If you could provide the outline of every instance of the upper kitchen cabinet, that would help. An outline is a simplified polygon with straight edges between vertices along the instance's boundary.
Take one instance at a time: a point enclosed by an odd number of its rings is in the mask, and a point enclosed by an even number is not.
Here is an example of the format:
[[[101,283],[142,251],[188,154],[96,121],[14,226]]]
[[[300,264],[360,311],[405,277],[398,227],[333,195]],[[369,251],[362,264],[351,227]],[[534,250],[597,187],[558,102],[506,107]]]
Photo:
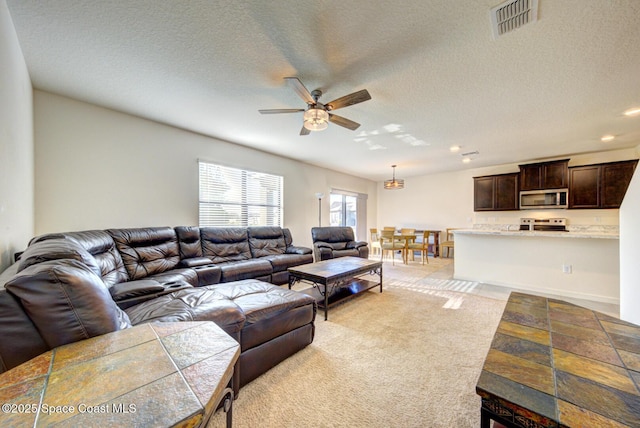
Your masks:
[[[600,208],[619,208],[625,195],[638,161],[633,160],[627,161],[606,163],[573,167],[569,168],[569,208],[577,209]]]
[[[520,190],[526,191],[527,190],[556,189],[568,187],[568,159],[561,160],[523,165],[519,165],[520,171]]]
[[[588,165],[569,168],[569,208],[600,208],[600,165]]]
[[[495,211],[518,210],[518,173],[511,173],[509,174],[504,174],[478,177],[474,177],[474,211]]]

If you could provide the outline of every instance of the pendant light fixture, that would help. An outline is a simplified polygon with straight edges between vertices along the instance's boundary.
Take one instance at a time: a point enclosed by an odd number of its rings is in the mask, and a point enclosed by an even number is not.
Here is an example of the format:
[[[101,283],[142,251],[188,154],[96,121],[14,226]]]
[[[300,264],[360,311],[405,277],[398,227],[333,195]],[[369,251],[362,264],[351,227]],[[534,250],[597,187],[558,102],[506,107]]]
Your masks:
[[[395,169],[397,165],[392,165],[393,171],[393,178],[390,180],[385,180],[384,183],[384,189],[390,190],[394,190],[403,189],[404,187],[404,180],[402,179],[396,179],[395,176]]]

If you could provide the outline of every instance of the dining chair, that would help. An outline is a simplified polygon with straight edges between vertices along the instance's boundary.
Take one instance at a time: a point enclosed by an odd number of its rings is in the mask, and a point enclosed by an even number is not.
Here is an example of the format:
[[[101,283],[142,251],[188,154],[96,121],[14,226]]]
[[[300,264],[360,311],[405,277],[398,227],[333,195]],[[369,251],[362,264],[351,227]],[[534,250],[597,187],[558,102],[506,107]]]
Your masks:
[[[370,228],[370,244],[372,252],[372,255],[378,255],[381,251],[380,240],[380,236],[378,232],[377,228]]]
[[[444,258],[444,254],[443,249],[447,248],[447,257],[451,256],[450,255],[450,251],[455,249],[454,248],[454,234],[452,231],[456,229],[454,228],[447,228],[445,234],[445,240],[440,242],[440,256]]]
[[[394,230],[382,230],[380,237],[381,257],[381,261],[385,260],[384,259],[384,255],[385,251],[391,251],[392,257],[392,265],[395,265],[395,251],[401,251],[403,262],[405,259],[405,241],[396,239]]]
[[[432,232],[428,230],[424,230],[422,235],[423,235],[422,242],[414,242],[408,244],[407,249],[412,255],[414,251],[420,251],[421,253],[422,264],[424,265],[425,258],[427,261],[427,265],[429,262],[428,258],[429,244],[429,238]]]
[[[416,229],[414,228],[401,228],[400,231],[400,235],[402,235],[402,239],[406,244],[405,248],[406,247],[411,244],[416,242]],[[413,261],[413,252],[408,252],[408,248],[405,254],[405,263],[408,263],[408,259],[409,253],[410,253],[411,254],[411,258]]]
[[[405,242],[395,234],[397,233],[398,229],[394,226],[384,226],[382,230],[385,231],[391,231],[396,235],[395,238],[395,239],[401,243]]]
[[[400,230],[400,234],[405,235],[415,234],[416,229],[414,228],[401,228]]]

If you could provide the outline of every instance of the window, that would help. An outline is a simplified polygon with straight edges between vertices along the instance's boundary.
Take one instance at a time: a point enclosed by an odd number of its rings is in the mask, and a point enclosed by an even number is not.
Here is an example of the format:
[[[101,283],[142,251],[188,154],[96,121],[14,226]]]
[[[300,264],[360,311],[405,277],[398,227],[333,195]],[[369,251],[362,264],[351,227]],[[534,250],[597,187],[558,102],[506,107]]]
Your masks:
[[[199,161],[199,226],[204,227],[211,226],[222,227],[273,226],[282,226],[283,196],[283,177],[275,175],[227,167],[206,162]]]
[[[331,189],[330,198],[330,226],[346,226],[351,227],[354,231],[355,237],[362,236],[367,236],[366,227],[366,215],[367,211],[366,207],[368,198],[366,194],[359,193],[348,191],[335,189]]]
[[[350,226],[355,230],[357,222],[357,198],[354,196],[342,194],[332,193],[330,195],[330,226]]]

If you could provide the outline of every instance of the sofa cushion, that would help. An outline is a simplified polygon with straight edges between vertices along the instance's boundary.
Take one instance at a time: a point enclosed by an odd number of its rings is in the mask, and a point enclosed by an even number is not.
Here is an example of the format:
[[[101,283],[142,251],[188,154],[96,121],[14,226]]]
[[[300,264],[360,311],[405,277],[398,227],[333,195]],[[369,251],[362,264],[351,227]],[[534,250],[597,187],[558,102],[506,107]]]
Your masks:
[[[180,267],[187,267],[192,268],[202,266],[209,265],[213,262],[211,260],[205,257],[195,257],[197,258],[193,258],[181,259],[177,266]]]
[[[252,256],[249,245],[247,232],[247,228],[228,228],[204,227],[200,229],[203,252],[203,256],[211,259],[213,263],[220,263],[245,260],[250,260]]]
[[[5,285],[7,291],[16,296],[42,336],[47,345],[51,348],[126,328],[131,326],[129,318],[113,301],[106,286],[99,276],[82,263],[75,260],[56,260],[43,262],[29,267],[20,272]]]
[[[264,256],[266,257],[262,258],[268,260],[271,264],[274,272],[279,272],[286,271],[290,267],[311,263],[313,262],[313,256],[310,254],[280,254],[278,255]]]
[[[251,252],[254,258],[280,254],[284,253],[286,249],[285,237],[284,236],[281,227],[249,227],[247,230]]]
[[[178,239],[180,255],[180,259],[185,259],[198,258],[202,257],[202,248],[200,240],[200,231],[198,227],[192,226],[180,226],[175,228],[176,234]]]
[[[96,262],[95,258],[77,242],[73,240],[64,238],[57,239],[49,239],[32,243],[22,254],[18,262],[17,272],[20,272],[29,267],[47,261],[64,259],[75,260],[84,264],[95,273],[100,276],[101,272]]]
[[[108,287],[114,284],[129,280],[129,276],[113,239],[108,233],[102,230],[91,230],[84,231],[57,233],[42,235],[33,239],[30,244],[50,239],[63,238],[74,240],[93,256],[97,264],[100,268],[102,279]]]
[[[139,304],[125,309],[133,325],[155,321],[167,322],[182,321],[212,321],[233,337],[238,337],[237,333],[244,327],[245,317],[239,307],[228,298],[216,292],[215,286],[209,286],[177,291]]]
[[[168,227],[158,227],[156,228],[121,229],[111,229],[107,230],[115,242],[131,280],[144,278],[173,269],[180,262],[179,249],[175,229]]]
[[[334,250],[332,254],[332,258],[344,257],[348,256],[359,257],[360,253],[357,249],[345,249],[343,250]]]
[[[314,322],[316,310],[316,302],[311,296],[260,281],[252,280],[247,280],[221,284],[215,286],[215,291],[232,301],[241,309],[246,318],[241,339],[241,348],[243,352],[302,326]]]
[[[312,238],[313,242],[321,241],[328,243],[346,243],[350,241],[354,241],[354,233],[352,227],[312,227]]]
[[[315,244],[320,248],[330,248],[335,251],[338,251],[347,249],[350,241],[344,242],[326,242],[320,241]]]
[[[267,277],[271,275],[272,271],[272,265],[268,260],[260,259],[252,259],[243,261],[224,263],[219,264],[222,274],[221,278],[222,282],[228,282],[261,277]]]

